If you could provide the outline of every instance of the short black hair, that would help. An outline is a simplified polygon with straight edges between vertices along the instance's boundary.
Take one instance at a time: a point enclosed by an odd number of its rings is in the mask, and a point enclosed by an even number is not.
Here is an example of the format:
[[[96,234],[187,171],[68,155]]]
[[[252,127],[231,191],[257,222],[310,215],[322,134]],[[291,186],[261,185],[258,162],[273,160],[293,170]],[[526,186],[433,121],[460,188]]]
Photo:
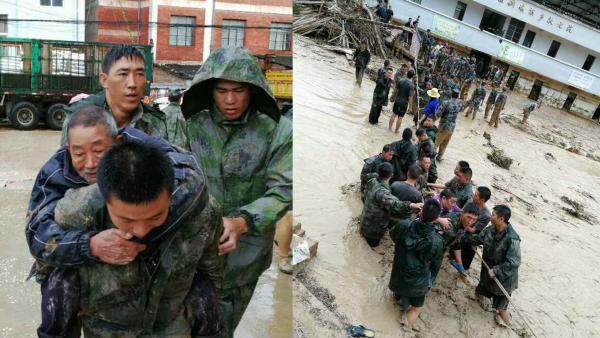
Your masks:
[[[418,179],[423,173],[422,169],[416,164],[413,164],[409,166],[407,173],[407,177],[410,179]]]
[[[460,92],[456,91],[452,91],[451,97],[454,98],[458,98],[460,94]]]
[[[491,195],[491,190],[487,187],[483,186],[479,186],[478,188],[477,186],[477,191],[480,198],[485,202],[486,202],[490,199]]]
[[[502,217],[505,223],[508,223],[510,219],[511,215],[511,211],[509,207],[505,205],[496,205],[493,209],[497,216]]]
[[[124,57],[131,59],[138,58],[144,61],[145,65],[145,58],[141,50],[134,46],[127,44],[120,44],[116,45],[113,45],[106,53],[103,59],[102,64],[102,73],[108,74],[113,64],[119,60]]]
[[[466,213],[471,214],[477,216],[479,216],[480,210],[473,202],[467,202],[463,207],[461,211],[462,213]]]
[[[390,60],[386,59],[385,61],[384,59],[384,67],[388,67],[390,64]]]
[[[439,217],[441,210],[441,205],[434,199],[430,198],[425,201],[423,205],[422,214],[422,221],[427,222],[431,222],[435,220]]]
[[[407,77],[408,79],[412,79],[414,77],[415,73],[413,69],[410,69],[407,73]]]
[[[406,141],[408,141],[412,139],[413,132],[412,131],[410,128],[405,128],[403,131],[402,135],[402,139]]]
[[[378,166],[378,174],[381,179],[387,179],[391,177],[393,173],[393,167],[390,163],[386,162],[384,162]]]
[[[461,161],[458,161],[458,164],[460,168],[470,168],[470,166],[468,162],[463,160],[459,160]]]
[[[419,155],[418,160],[420,161],[424,159],[425,158],[430,158],[431,160],[431,156],[430,152],[424,149],[423,148],[423,152]]]
[[[181,90],[177,89],[172,91],[171,91],[168,97],[168,100],[171,102],[179,102],[182,96],[182,94]]]
[[[473,173],[471,168],[469,167],[465,168],[461,167],[459,170],[459,172],[466,176],[469,179],[471,179]]]
[[[382,151],[383,152],[388,152],[392,150],[391,147],[391,145],[389,144],[387,144],[383,146]]]
[[[442,190],[440,194],[440,200],[442,196],[443,197],[448,199],[449,198],[456,198],[456,194],[455,193],[452,189],[446,188]]]
[[[426,133],[425,129],[421,128],[418,128],[415,133],[417,137],[422,136],[420,135],[426,134]]]
[[[109,148],[100,161],[97,173],[97,183],[103,197],[107,202],[111,198],[116,198],[126,203],[141,204],[155,201],[166,188],[169,195],[174,191],[174,171],[172,161],[159,148],[146,144],[127,142],[119,142]]]
[[[93,127],[99,125],[104,126],[109,135],[114,139],[118,133],[118,129],[114,117],[103,108],[95,105],[90,105],[82,108],[73,114],[69,120],[67,126],[67,137],[68,139],[70,129],[77,127]]]

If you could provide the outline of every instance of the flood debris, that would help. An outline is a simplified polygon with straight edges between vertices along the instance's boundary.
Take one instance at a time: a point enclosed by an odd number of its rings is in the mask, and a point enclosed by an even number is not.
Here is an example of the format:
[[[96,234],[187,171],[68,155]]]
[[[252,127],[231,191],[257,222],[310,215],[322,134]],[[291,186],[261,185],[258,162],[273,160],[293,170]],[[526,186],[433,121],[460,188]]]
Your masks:
[[[561,200],[569,206],[561,208],[570,215],[574,217],[585,221],[591,224],[595,221],[595,217],[589,214],[585,209],[581,203],[570,198],[566,196],[561,196]]]
[[[487,155],[488,160],[489,160],[497,165],[502,168],[509,170],[509,169],[512,164],[513,160],[509,157],[505,155],[503,150],[498,148],[493,148],[491,153]]]

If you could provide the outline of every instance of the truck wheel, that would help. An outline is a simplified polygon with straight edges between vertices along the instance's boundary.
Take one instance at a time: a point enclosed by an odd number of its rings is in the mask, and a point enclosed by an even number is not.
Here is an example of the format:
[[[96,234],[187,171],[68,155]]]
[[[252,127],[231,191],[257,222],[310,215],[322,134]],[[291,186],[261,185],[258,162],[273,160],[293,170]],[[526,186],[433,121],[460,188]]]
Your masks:
[[[13,127],[20,130],[31,130],[36,128],[39,122],[40,118],[40,114],[36,106],[28,101],[22,101],[15,104],[12,109],[9,115],[9,119]]]
[[[65,105],[61,103],[57,103],[50,106],[46,114],[46,123],[49,128],[55,130],[61,130],[64,121],[66,116]]]

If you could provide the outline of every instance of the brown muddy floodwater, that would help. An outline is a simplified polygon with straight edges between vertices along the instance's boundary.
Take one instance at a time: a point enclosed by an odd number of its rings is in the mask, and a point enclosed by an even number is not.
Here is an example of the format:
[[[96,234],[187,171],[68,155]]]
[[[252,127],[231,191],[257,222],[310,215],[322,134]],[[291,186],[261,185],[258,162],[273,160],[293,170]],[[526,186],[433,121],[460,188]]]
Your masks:
[[[445,182],[451,178],[457,160],[468,160],[474,171],[473,183],[491,187],[492,195],[488,208],[501,203],[509,205],[514,213],[511,221],[521,238],[522,260],[518,288],[513,294],[514,302],[526,318],[522,320],[513,309],[514,330],[500,328],[495,325],[492,314],[481,309],[473,297],[481,264],[477,257],[469,274],[470,286],[459,280],[446,260],[426,302],[426,309],[418,323],[422,329],[419,337],[526,337],[525,319],[538,337],[585,337],[600,336],[600,226],[600,163],[591,158],[600,159],[600,125],[545,106],[533,112],[527,127],[517,124],[525,97],[511,93],[498,130],[491,128],[482,120],[482,111],[474,122],[461,116],[443,162],[437,163],[440,181]],[[319,241],[318,255],[308,265],[301,278],[295,279],[295,333],[307,337],[341,337],[346,323],[362,324],[375,330],[377,337],[411,336],[399,324],[399,308],[395,306],[387,286],[393,247],[389,240],[373,251],[358,234],[356,218],[361,214],[362,205],[355,189],[348,189],[348,185],[358,182],[363,159],[380,152],[383,145],[398,140],[399,136],[387,130],[388,111],[383,113],[378,127],[367,123],[374,83],[365,78],[362,89],[354,85],[354,70],[342,55],[335,54],[317,46],[312,40],[297,35],[294,42],[295,141],[294,158],[295,222],[300,222],[307,235]],[[500,168],[485,158],[491,150],[483,136],[484,131],[490,132],[492,142],[514,160],[510,171]],[[569,209],[562,196],[578,201],[593,220],[589,222],[570,216],[563,208]],[[411,115],[404,119],[403,128],[412,125]],[[373,67],[380,68],[382,60],[373,60]],[[564,149],[576,148],[580,155]]]
[[[46,130],[19,131],[3,126],[0,129],[0,337],[20,338],[25,337],[34,337],[40,318],[40,305],[39,285],[34,281],[25,282],[33,261],[27,247],[24,234],[24,220],[33,181],[39,169],[58,147],[60,136],[59,132]],[[261,277],[253,298],[235,334],[236,337],[250,338],[255,337],[290,337],[292,330],[292,292],[291,277],[278,272],[276,259],[271,266]]]

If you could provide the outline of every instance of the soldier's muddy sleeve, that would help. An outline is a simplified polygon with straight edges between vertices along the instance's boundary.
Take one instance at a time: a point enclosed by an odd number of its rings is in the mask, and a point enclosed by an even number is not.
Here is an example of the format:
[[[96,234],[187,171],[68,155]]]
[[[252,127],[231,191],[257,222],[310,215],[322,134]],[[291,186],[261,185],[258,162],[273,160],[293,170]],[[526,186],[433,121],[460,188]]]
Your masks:
[[[410,212],[410,201],[401,201],[395,196],[391,192],[383,190],[380,190],[376,195],[376,200],[384,207],[388,210],[392,212],[401,213],[405,213]]]
[[[202,217],[205,218],[208,225],[206,244],[202,257],[197,266],[197,272],[206,276],[214,282],[217,289],[221,288],[224,269],[224,256],[219,256],[218,251],[219,239],[223,232],[222,210],[218,203],[210,196],[206,209],[203,213]]]
[[[26,225],[26,238],[32,256],[47,264],[54,266],[72,266],[97,262],[99,261],[90,254],[90,238],[97,233],[95,230],[78,228],[64,229],[55,221],[55,209],[58,203],[62,199],[67,188],[61,180],[63,177],[61,173],[53,173],[53,176],[41,171],[37,178],[31,196]]]
[[[268,166],[266,172],[266,191],[262,196],[251,203],[241,207],[239,211],[245,217],[247,222],[250,220],[248,226],[250,234],[261,235],[266,229],[274,224],[288,209],[292,201],[292,184],[293,180],[292,171],[292,150],[293,146],[292,133],[292,121],[281,117],[271,142],[271,146],[266,164]]]
[[[435,282],[438,273],[441,267],[443,261],[444,249],[443,245],[440,240],[440,242],[438,243],[434,243],[432,250],[433,256],[431,257],[430,270],[432,277],[432,283]]]
[[[506,254],[506,257],[504,262],[498,265],[492,267],[496,275],[500,281],[506,280],[509,277],[513,275],[520,264],[521,260],[520,245],[520,241],[517,239],[510,239],[510,244]]]

